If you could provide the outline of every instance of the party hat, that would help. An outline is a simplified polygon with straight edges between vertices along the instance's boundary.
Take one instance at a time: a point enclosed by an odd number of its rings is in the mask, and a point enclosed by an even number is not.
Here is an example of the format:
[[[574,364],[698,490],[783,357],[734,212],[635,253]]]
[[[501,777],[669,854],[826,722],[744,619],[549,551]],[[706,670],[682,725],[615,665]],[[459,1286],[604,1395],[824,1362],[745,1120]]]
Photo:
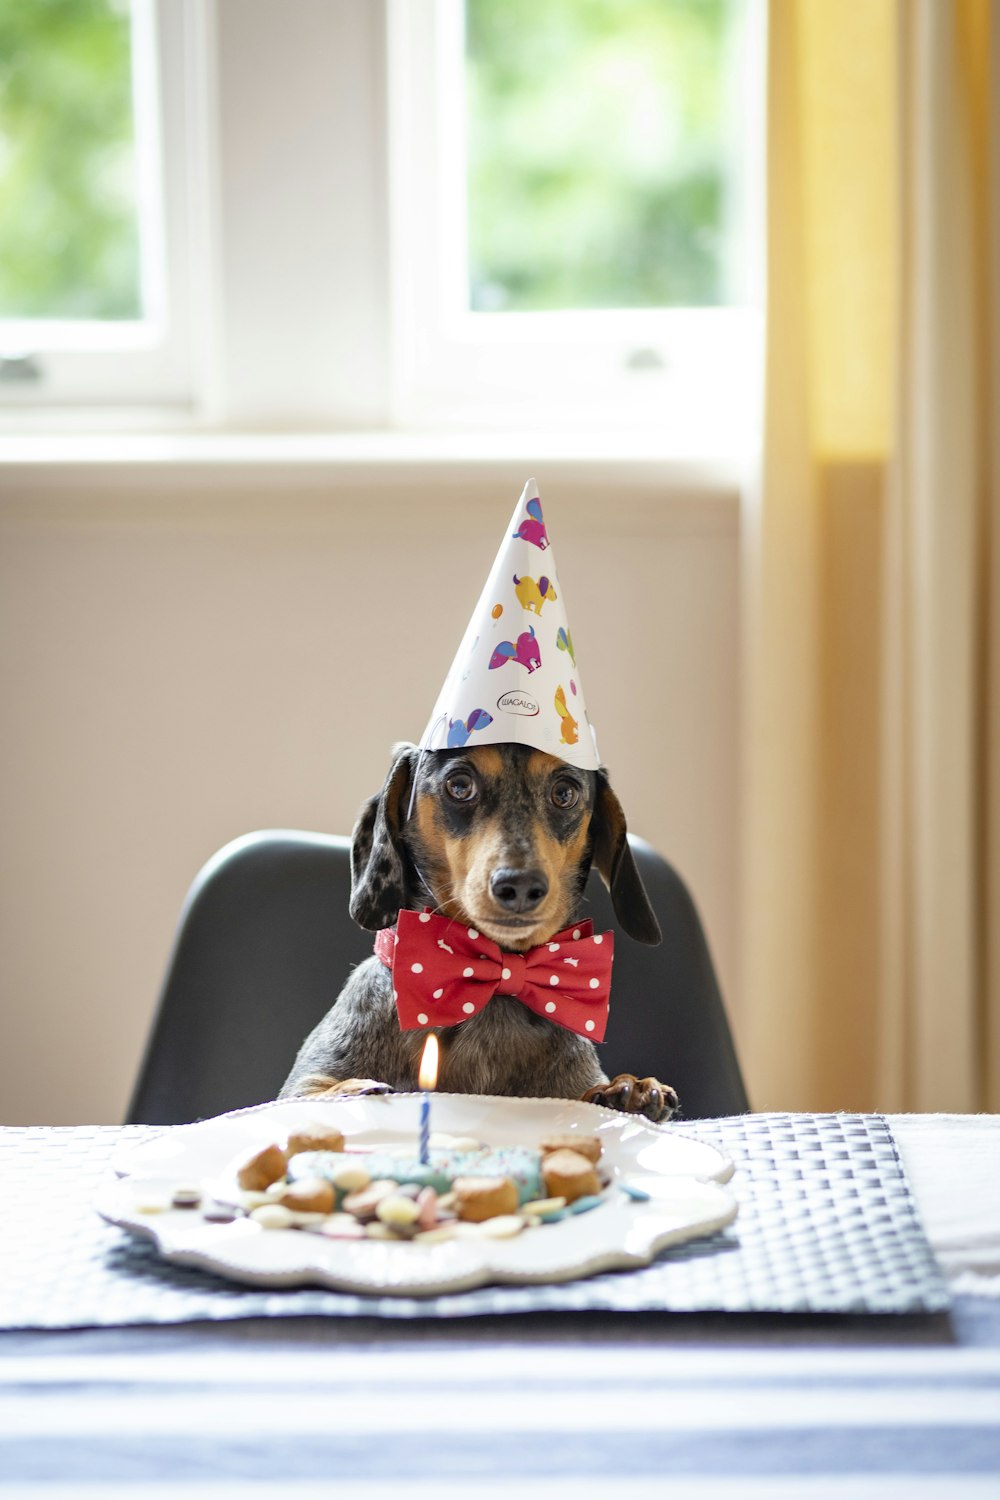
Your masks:
[[[477,605],[435,705],[420,744],[427,750],[515,742],[543,750],[583,769],[597,769],[600,763],[594,734],[589,721],[567,615],[536,483],[533,479],[526,484]]]

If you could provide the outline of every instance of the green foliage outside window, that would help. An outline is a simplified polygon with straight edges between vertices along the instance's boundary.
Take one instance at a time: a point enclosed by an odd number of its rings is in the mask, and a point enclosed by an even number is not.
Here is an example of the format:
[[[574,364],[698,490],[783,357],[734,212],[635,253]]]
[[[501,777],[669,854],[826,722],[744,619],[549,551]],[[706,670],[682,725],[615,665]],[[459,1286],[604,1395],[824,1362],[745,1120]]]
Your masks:
[[[726,61],[742,0],[467,0],[470,298],[473,308],[518,310],[715,305],[731,300],[728,193],[731,155]],[[125,319],[142,315],[128,0],[0,0],[0,318]]]
[[[138,228],[136,211],[129,8],[124,0],[0,0],[0,318],[127,319],[141,315]]]
[[[521,310],[716,305],[733,299],[726,281],[731,102],[726,93],[731,40],[744,0],[466,0],[470,304],[475,309]]]

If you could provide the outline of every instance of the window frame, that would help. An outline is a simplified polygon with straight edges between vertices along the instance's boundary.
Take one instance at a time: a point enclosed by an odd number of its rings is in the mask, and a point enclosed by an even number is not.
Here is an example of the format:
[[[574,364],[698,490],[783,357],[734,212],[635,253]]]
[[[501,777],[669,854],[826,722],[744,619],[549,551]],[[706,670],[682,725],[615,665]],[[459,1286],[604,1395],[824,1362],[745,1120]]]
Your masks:
[[[46,384],[0,384],[0,430],[208,428],[233,432],[416,432],[437,440],[481,431],[536,442],[606,435],[616,453],[629,438],[678,460],[739,461],[758,447],[762,308],[596,313],[478,314],[477,338],[458,337],[439,296],[429,296],[442,254],[419,182],[441,192],[434,156],[440,128],[433,91],[454,0],[237,0],[146,0],[158,40],[157,112],[164,157],[163,180],[170,336],[156,349],[135,340],[135,325],[100,325],[112,342],[100,353],[65,347],[45,352]],[[759,121],[753,122],[749,197],[762,206],[765,0],[744,0],[753,12],[754,56],[747,61],[759,99]],[[751,225],[751,282],[763,286],[763,229]],[[296,172],[281,170],[293,142]]]
[[[463,102],[453,72],[462,55],[462,0],[388,0],[388,74],[391,246],[393,290],[394,416],[399,425],[453,427],[587,430],[596,423],[612,431],[659,431],[668,447],[743,450],[756,444],[762,340],[762,241],[765,17],[763,0],[747,0],[745,67],[737,85],[748,115],[747,173],[740,210],[747,253],[746,283],[752,292],[746,306],[542,312],[473,312],[457,304],[455,289],[467,285],[461,203],[455,180],[463,174]]]
[[[132,68],[137,156],[143,164],[138,176],[144,318],[133,320],[0,319],[0,356],[38,368],[40,377],[0,380],[0,408],[16,414],[38,409],[150,405],[189,408],[194,395],[193,272],[199,225],[197,175],[192,169],[203,143],[202,116],[205,29],[199,18],[198,0],[132,0]]]

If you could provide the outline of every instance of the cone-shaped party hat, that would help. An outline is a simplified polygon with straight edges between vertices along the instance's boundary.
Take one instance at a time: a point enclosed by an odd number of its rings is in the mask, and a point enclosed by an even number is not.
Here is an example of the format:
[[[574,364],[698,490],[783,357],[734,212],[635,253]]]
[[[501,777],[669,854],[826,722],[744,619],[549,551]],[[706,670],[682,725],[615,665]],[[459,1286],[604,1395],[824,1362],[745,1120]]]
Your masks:
[[[480,744],[517,743],[543,750],[585,770],[599,768],[596,742],[588,717],[561,587],[535,481],[529,480],[517,505],[491,571],[431,715],[421,743],[428,750]]]

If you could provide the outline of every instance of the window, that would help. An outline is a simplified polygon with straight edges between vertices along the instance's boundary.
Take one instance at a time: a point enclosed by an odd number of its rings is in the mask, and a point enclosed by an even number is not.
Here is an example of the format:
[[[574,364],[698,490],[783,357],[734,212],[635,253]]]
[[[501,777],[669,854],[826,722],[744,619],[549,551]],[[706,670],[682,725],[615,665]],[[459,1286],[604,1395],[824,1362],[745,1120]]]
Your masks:
[[[465,0],[466,220],[469,310],[486,312],[720,306],[746,301],[741,237],[737,82],[745,6],[716,0],[555,0],[541,7],[532,0]]]
[[[763,23],[755,0],[550,0],[542,7],[525,0],[398,0],[390,8],[390,96],[400,409],[405,420],[462,425],[551,424],[667,428],[716,440],[720,413],[746,425],[754,423],[753,376],[759,340],[758,300]]]
[[[0,401],[19,421],[28,407],[152,407],[231,429],[645,429],[673,451],[746,450],[757,358],[764,0],[362,0],[130,0],[0,0],[0,201],[5,231],[0,254]]]
[[[170,5],[141,0],[0,0],[0,323],[0,396],[6,403],[136,400],[179,401],[187,396],[189,375],[186,342],[186,254],[179,210],[187,126],[181,88],[186,0]],[[168,133],[173,142],[173,181],[165,180],[161,142]],[[165,109],[159,81],[173,73],[172,103]]]

